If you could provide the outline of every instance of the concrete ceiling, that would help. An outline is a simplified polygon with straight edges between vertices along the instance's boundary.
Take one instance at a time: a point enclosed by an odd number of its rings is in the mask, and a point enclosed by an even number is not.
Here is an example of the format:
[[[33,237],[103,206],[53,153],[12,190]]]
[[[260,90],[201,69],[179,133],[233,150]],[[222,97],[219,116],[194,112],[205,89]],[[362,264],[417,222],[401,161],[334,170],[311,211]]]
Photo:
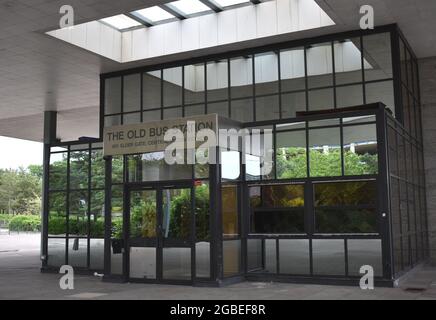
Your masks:
[[[120,64],[45,35],[44,31],[52,30],[58,28],[60,16],[59,9],[66,2],[62,0],[0,0],[0,100],[0,135],[38,141],[42,141],[42,115],[44,110],[57,110],[59,114],[59,137],[65,140],[73,139],[79,136],[96,136],[98,132],[99,74],[132,67],[203,55],[213,52],[223,52],[237,48],[234,44],[175,55],[160,57],[128,64]],[[376,26],[397,22],[419,57],[436,56],[436,18],[436,0],[316,0],[321,7],[336,21],[336,26],[249,41],[237,44],[238,48],[319,35],[358,28],[360,5],[367,4],[373,5],[375,9]],[[76,23],[89,21],[169,1],[161,0],[69,0],[68,4],[72,5],[75,10]]]

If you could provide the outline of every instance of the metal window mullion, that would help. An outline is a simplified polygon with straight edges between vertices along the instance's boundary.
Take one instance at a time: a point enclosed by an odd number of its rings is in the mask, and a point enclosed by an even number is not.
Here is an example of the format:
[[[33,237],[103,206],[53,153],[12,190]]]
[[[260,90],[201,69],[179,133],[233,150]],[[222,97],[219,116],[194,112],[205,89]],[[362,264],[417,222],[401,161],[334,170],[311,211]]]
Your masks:
[[[253,115],[253,121],[256,121],[256,79],[255,81],[256,76],[255,59],[256,54],[252,54],[254,55],[251,55],[252,63],[252,92],[253,96],[252,101],[253,105],[252,109]]]
[[[232,104],[231,85],[231,60],[229,59],[227,59],[227,66],[228,90],[228,114],[230,119],[232,119]]]
[[[125,124],[124,123],[124,76],[122,76],[121,79],[121,111],[121,125]]]
[[[87,198],[88,202],[87,215],[88,226],[87,235],[87,267],[89,270],[90,266],[90,262],[91,256],[90,248],[91,228],[91,184],[92,174],[91,167],[92,163],[91,159],[92,147],[91,143],[89,143],[88,156],[88,189],[87,187],[88,194]]]
[[[190,232],[191,248],[191,278],[194,282],[194,280],[197,276],[196,267],[196,217],[195,212],[196,204],[195,200],[196,194],[196,189],[195,185],[192,185],[190,191],[191,189],[191,228]]]
[[[70,210],[70,158],[71,148],[72,147],[68,146],[67,151],[67,177],[66,208],[66,241],[65,260],[65,264],[67,264],[68,266],[69,261],[68,257],[69,243],[69,230]]]
[[[334,103],[334,109],[337,109],[337,102],[336,83],[336,79],[335,60],[334,43],[332,40],[331,44],[332,62],[332,71],[333,85]]]
[[[182,67],[181,65],[182,71],[182,117],[185,117],[185,65],[183,65]]]
[[[308,71],[307,54],[307,47],[304,47],[304,60],[305,78],[305,91],[306,107],[306,111],[309,111],[309,99],[308,82]]]
[[[343,123],[343,119],[342,116],[339,120],[340,138],[340,151],[341,157],[340,162],[341,160],[341,175],[344,176],[345,176],[345,163],[344,144],[344,136]]]
[[[281,70],[281,57],[280,50],[279,50],[275,53],[277,54],[278,70],[278,87],[279,111],[279,119],[282,119],[282,89]]]
[[[361,64],[362,82],[362,87],[363,99],[363,103],[365,104],[367,103],[366,94],[366,85],[365,81],[366,76],[365,76],[364,51],[364,44],[363,37],[362,35],[358,38],[360,38],[361,54]]]
[[[344,249],[345,267],[345,276],[348,277],[349,275],[349,264],[348,247],[348,240],[346,237],[344,240]]]
[[[205,61],[203,65],[204,67],[204,71],[203,75],[204,79],[204,113],[207,114],[208,114],[208,103],[207,86],[208,86],[207,81],[207,64]]]
[[[164,118],[164,85],[163,74],[164,76],[164,71],[162,68],[160,71],[161,75],[160,84],[160,95],[161,95],[160,99],[161,107],[160,105],[161,115],[161,120],[165,119]]]
[[[141,124],[144,120],[143,118],[144,110],[144,105],[143,107],[144,101],[144,92],[143,87],[144,83],[143,82],[144,75],[141,71],[140,76],[140,120]]]

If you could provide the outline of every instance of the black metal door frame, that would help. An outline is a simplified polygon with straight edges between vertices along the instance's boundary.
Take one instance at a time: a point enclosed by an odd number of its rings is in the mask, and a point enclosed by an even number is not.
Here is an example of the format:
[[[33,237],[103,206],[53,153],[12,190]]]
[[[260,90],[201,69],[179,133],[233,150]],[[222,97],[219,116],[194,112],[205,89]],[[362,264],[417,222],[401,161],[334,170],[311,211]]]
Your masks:
[[[191,248],[191,278],[186,280],[178,279],[163,279],[163,249],[166,247],[163,232],[163,191],[169,189],[190,189],[191,199],[191,221],[195,220],[193,206],[195,193],[193,182],[188,181],[141,183],[126,183],[124,186],[124,219],[123,232],[124,246],[123,269],[123,277],[129,282],[155,283],[164,284],[192,284],[195,277],[195,262],[192,258],[195,254],[195,241],[193,241],[195,232],[194,223],[190,223],[190,238],[181,240],[177,239],[168,239],[169,244],[176,247]],[[131,193],[137,191],[145,191],[152,190],[156,192],[156,238],[144,240],[144,247],[151,247],[155,246],[156,250],[156,279],[150,279],[130,278],[130,247],[141,247],[140,244],[131,245],[130,230],[130,205]]]

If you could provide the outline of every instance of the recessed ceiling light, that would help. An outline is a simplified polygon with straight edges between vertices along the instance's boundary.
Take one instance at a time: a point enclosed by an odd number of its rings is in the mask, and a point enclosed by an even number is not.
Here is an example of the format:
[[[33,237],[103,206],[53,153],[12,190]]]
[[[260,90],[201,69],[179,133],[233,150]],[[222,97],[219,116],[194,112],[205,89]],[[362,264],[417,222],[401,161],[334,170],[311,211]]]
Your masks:
[[[189,15],[207,11],[211,11],[211,9],[207,6],[198,0],[180,0],[169,3],[170,6],[173,6],[182,13],[186,15]]]
[[[217,3],[222,7],[226,7],[243,3],[246,3],[250,1],[251,0],[213,0]]]
[[[135,11],[133,12],[139,15],[152,22],[157,22],[174,18],[176,17],[163,9],[157,6],[152,7]]]
[[[118,15],[106,18],[99,20],[119,30],[127,29],[133,27],[140,26],[141,24],[137,21],[126,16],[122,14]]]

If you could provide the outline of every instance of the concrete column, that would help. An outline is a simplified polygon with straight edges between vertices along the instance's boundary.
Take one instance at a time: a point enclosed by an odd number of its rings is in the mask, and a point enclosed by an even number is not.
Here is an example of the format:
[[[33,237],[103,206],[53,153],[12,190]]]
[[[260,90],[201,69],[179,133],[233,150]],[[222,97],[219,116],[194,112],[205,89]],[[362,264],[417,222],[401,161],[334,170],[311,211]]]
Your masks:
[[[48,180],[49,182],[50,152],[50,145],[56,142],[57,126],[57,112],[53,111],[44,111],[44,133],[43,140],[44,144],[43,167],[43,179],[42,202],[42,210],[41,215],[42,219],[41,242],[41,254],[42,266],[43,268],[47,266],[48,248],[48,220],[49,204],[48,199],[49,187]]]
[[[424,160],[426,183],[427,205],[427,209],[429,233],[430,253],[432,264],[436,265],[436,57],[419,59],[420,82],[421,90],[422,116],[424,155]]]

